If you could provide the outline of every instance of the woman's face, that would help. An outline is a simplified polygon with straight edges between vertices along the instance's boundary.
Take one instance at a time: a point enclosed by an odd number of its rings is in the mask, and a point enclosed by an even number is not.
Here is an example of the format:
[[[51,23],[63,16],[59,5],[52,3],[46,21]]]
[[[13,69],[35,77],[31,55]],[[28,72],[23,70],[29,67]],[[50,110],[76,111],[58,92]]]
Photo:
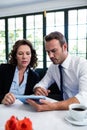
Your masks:
[[[29,46],[27,45],[22,45],[18,48],[16,56],[17,62],[18,69],[19,68],[25,68],[30,64],[31,58],[31,50]]]

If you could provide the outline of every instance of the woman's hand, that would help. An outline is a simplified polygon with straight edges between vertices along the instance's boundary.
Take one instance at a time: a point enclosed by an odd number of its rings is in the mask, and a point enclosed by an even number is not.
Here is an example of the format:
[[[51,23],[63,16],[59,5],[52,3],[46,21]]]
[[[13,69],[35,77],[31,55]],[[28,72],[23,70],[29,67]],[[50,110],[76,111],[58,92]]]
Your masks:
[[[7,93],[4,97],[1,103],[7,105],[13,104],[14,103],[16,98],[15,97],[12,93]]]

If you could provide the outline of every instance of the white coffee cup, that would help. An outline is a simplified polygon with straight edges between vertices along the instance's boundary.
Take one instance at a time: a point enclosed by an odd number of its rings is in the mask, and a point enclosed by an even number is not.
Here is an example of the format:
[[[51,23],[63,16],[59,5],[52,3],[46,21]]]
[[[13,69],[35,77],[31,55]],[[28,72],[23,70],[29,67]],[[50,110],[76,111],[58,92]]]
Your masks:
[[[81,104],[74,103],[74,104],[69,105],[69,113],[72,118],[77,121],[80,121],[85,119],[86,117],[87,119],[87,107]]]

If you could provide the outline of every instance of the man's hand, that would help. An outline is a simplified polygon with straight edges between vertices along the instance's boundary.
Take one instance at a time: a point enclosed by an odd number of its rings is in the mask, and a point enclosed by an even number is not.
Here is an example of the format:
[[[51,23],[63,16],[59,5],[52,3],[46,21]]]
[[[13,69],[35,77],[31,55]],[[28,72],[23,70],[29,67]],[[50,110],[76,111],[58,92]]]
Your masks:
[[[27,101],[25,101],[35,108],[38,112],[45,111],[50,111],[55,110],[55,105],[57,104],[53,103],[52,103],[46,100],[42,99],[40,99],[40,103],[42,104],[39,104],[34,101],[30,99],[27,99]]]
[[[48,95],[50,92],[50,90],[47,90],[43,88],[39,87],[35,88],[34,91],[35,95],[39,95],[48,96]]]

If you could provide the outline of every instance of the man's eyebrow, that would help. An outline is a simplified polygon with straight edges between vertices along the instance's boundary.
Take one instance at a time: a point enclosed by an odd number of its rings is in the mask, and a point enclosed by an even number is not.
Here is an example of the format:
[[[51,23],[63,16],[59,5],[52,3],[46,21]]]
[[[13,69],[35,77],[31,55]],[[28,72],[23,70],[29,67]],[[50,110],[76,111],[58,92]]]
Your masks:
[[[57,50],[55,47],[54,49],[48,50],[45,51],[49,52],[52,51],[50,52],[55,51]]]

